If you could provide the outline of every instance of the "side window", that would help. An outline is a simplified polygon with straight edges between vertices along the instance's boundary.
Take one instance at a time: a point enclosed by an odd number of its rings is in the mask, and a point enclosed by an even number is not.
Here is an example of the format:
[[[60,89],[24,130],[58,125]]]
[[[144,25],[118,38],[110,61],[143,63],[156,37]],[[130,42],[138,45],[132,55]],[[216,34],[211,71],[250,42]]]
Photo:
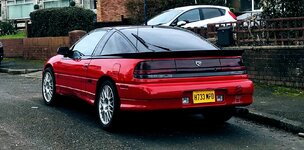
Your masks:
[[[182,21],[191,22],[199,21],[200,19],[200,14],[199,9],[195,9],[191,10],[182,14],[182,15],[178,17],[178,21]]]
[[[124,37],[117,32],[115,32],[109,39],[105,45],[102,51],[101,55],[117,54],[122,53],[133,53],[135,52],[135,48],[131,45],[131,43],[127,41]]]
[[[224,9],[219,9],[221,13],[222,16],[226,14],[226,10]]]
[[[222,14],[219,9],[213,8],[203,8],[202,11],[204,18],[205,19],[209,19],[217,17],[222,16]]]
[[[87,56],[92,55],[93,52],[95,48],[99,41],[100,41],[107,31],[103,30],[97,30],[99,31],[92,32],[88,34],[83,38],[74,46],[73,51],[77,51],[83,55]]]

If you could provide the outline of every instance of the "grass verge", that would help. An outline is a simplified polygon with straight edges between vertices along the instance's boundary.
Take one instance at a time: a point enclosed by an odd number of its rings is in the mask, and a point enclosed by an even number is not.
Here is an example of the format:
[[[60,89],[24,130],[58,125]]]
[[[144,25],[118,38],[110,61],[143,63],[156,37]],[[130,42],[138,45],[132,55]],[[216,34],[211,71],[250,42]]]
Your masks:
[[[20,58],[4,58],[1,65],[0,66],[0,67],[4,68],[17,69],[42,69],[45,62],[44,60],[28,60]]]
[[[24,30],[20,30],[18,31],[17,32],[17,33],[13,35],[6,35],[0,36],[0,39],[15,39],[26,38],[26,34]]]
[[[289,87],[280,86],[270,85],[265,84],[255,83],[255,89],[258,90],[266,90],[270,91],[272,95],[278,96],[282,96],[297,97],[304,97],[304,89],[293,88]]]

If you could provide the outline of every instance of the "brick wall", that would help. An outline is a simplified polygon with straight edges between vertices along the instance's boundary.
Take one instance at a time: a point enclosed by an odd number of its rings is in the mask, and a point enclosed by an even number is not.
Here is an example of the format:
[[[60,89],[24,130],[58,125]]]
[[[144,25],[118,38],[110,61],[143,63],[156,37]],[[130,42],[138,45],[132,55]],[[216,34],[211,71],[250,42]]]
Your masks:
[[[58,37],[42,37],[34,38],[12,39],[6,39],[0,40],[3,43],[4,47],[4,57],[22,57],[26,59],[40,59],[45,60],[55,55],[56,55],[58,46],[59,47],[69,47],[72,45],[86,33],[85,31],[78,30],[72,31],[68,35],[70,36]]]
[[[256,82],[264,83],[274,85],[280,85],[292,87],[304,88],[304,47],[295,46],[291,47],[272,47],[266,46],[268,47],[259,47],[251,48],[247,47],[239,48],[224,48],[227,49],[245,49],[245,54],[244,52],[243,58],[244,62],[247,67],[250,78]]]
[[[23,57],[23,39],[1,39],[0,41],[2,42],[4,47],[3,46],[4,50],[4,57]]]
[[[49,58],[52,56],[56,55],[56,51],[58,47],[63,46],[70,46],[70,39],[67,35],[66,37],[48,37],[34,38],[14,39],[8,39],[0,40],[3,44],[4,52],[4,57],[11,58],[18,57],[22,57],[26,59],[44,59],[44,60]]]
[[[128,0],[98,0],[97,3],[97,22],[109,22],[118,21],[122,21],[121,19],[121,15],[127,16],[127,12],[125,6],[125,2]]]
[[[58,47],[65,47],[63,46],[69,47],[70,45],[70,40],[68,36],[64,37],[49,37],[31,38],[24,38],[23,40],[24,48],[24,52],[23,57],[26,59],[47,59],[55,55],[56,55],[56,51]]]

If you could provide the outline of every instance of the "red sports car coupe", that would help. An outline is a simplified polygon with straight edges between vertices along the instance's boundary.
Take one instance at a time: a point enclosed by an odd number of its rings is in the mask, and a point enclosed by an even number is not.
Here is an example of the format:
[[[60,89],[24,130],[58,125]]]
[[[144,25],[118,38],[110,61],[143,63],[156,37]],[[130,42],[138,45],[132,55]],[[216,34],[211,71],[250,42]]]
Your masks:
[[[138,26],[134,27],[123,27],[103,28],[92,31],[86,35],[70,48],[66,47],[58,48],[57,55],[49,59],[45,65],[43,73],[42,88],[42,93],[44,101],[48,105],[53,105],[58,95],[75,96],[91,104],[96,106],[99,118],[102,128],[109,130],[115,126],[120,115],[124,111],[180,110],[199,110],[207,121],[218,122],[224,122],[231,118],[236,106],[243,106],[250,105],[253,100],[253,83],[248,78],[241,56],[244,51],[221,50],[210,43],[201,37],[189,31],[183,29],[167,27],[149,26]]]

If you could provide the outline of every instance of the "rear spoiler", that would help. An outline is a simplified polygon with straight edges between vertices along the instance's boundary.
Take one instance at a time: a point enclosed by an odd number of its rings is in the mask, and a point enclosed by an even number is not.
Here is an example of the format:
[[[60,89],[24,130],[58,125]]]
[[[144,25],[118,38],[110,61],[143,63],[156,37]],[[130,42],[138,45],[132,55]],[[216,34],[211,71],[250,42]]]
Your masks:
[[[192,57],[201,57],[220,56],[242,56],[244,50],[204,50],[200,51],[177,51],[171,52],[173,51],[163,52],[152,52],[134,53],[115,54],[110,55],[94,56],[92,57],[95,58],[170,58],[175,57],[173,58]]]

